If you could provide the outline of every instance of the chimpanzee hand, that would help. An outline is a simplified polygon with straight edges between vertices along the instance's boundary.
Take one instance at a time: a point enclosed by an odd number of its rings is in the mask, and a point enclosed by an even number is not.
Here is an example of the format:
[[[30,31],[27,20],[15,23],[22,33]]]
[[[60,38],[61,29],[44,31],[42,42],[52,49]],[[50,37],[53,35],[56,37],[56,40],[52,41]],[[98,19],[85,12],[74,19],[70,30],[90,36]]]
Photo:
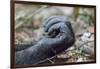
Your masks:
[[[44,26],[45,32],[46,32],[48,33],[47,37],[43,36],[45,37],[43,38],[35,45],[24,50],[16,52],[15,55],[15,63],[18,64],[35,64],[41,62],[41,61],[47,59],[45,58],[49,58],[55,55],[56,54],[57,54],[65,50],[73,44],[75,40],[73,31],[70,23],[66,18],[67,17],[61,16],[57,17],[50,17],[46,22]]]
[[[45,41],[46,39],[46,43],[46,44],[44,45],[48,44],[53,46],[49,46],[51,47],[58,53],[66,49],[72,45],[73,45],[73,44],[75,41],[74,33],[73,32],[70,22],[66,16],[53,16],[49,18],[44,25],[45,32],[49,33],[48,34],[48,37],[50,38],[45,38],[45,40],[42,40]],[[45,42],[42,42],[44,43],[45,43]]]
[[[44,24],[44,28],[45,32],[48,32],[48,29],[52,27],[51,26],[55,25],[53,24],[63,23],[68,27],[69,27],[71,35],[74,37],[74,34],[72,29],[71,24],[69,20],[66,16],[51,16],[51,18],[50,16]]]

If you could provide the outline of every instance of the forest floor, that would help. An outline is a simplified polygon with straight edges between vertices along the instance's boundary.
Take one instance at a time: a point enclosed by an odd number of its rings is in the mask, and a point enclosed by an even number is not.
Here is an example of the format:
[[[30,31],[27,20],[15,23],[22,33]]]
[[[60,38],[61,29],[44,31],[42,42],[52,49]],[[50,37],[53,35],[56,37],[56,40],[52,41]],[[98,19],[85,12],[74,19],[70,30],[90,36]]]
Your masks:
[[[77,16],[76,20],[74,20],[73,15],[74,15],[73,13],[75,8],[69,7],[65,7],[53,6],[49,7],[51,6],[43,6],[39,5],[41,6],[31,5],[26,5],[16,4],[15,7],[15,43],[18,44],[25,44],[30,43],[34,41],[36,41],[40,38],[41,34],[44,31],[41,28],[41,27],[43,23],[48,17],[53,15],[54,16],[58,16],[65,15],[70,17],[70,22],[71,20],[72,25],[75,35],[76,40],[73,46],[68,49],[65,51],[57,55],[53,58],[51,59],[47,59],[49,60],[41,64],[51,64],[68,63],[84,62],[88,62],[95,61],[95,47],[96,49],[95,44],[95,26],[94,28],[95,23],[89,18],[91,17],[93,13],[94,12],[91,12],[95,10],[91,9],[86,8],[86,9],[79,8],[77,12],[75,13],[78,13],[82,11],[87,11],[85,12],[82,12],[87,14],[85,15],[77,14]],[[92,13],[89,15],[88,15],[89,14],[88,13]],[[87,13],[86,13],[86,12],[89,12]],[[77,8],[76,9],[77,11]]]

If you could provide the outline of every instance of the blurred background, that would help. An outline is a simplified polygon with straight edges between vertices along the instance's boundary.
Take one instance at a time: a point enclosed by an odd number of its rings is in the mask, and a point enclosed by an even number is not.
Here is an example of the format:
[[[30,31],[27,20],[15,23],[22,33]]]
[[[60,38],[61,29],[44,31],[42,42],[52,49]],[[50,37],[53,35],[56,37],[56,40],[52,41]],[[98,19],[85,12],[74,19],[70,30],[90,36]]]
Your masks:
[[[39,40],[39,39],[43,33],[43,31],[42,27],[44,22],[45,22],[48,17],[53,16],[60,16],[65,15],[63,16],[68,16],[73,28],[75,34],[76,40],[75,44],[71,47],[65,51],[58,55],[54,57],[43,63],[41,64],[49,64],[64,63],[81,62],[88,62],[95,61],[95,52],[94,54],[95,50],[94,51],[95,47],[94,40],[95,31],[94,27],[95,23],[95,9],[93,8],[77,7],[69,7],[59,6],[43,5],[36,5],[20,4],[15,4],[15,23],[14,27],[15,31],[15,44],[29,44]]]

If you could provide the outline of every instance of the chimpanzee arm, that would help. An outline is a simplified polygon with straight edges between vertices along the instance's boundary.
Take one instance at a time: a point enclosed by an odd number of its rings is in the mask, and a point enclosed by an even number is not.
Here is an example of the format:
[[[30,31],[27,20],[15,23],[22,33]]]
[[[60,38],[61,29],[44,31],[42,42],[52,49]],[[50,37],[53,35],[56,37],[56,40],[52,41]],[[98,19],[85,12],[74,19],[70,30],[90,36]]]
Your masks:
[[[58,35],[56,36],[58,37],[52,38],[44,38],[40,40],[37,44],[31,47],[21,51],[15,52],[15,63],[16,65],[21,64],[33,64],[38,63],[38,62],[43,60],[47,58],[49,58],[55,55],[55,52],[53,51],[56,51],[56,55],[57,54],[63,51],[69,47],[74,43],[74,38],[70,32],[71,32],[69,27],[68,27],[63,23],[59,23],[57,26],[57,24],[50,28],[53,28],[51,30],[55,29],[55,30],[59,29],[60,31]]]
[[[35,42],[31,42],[26,44],[22,43],[24,44],[15,44],[15,51],[20,51],[30,47],[36,44],[37,41],[33,41]]]

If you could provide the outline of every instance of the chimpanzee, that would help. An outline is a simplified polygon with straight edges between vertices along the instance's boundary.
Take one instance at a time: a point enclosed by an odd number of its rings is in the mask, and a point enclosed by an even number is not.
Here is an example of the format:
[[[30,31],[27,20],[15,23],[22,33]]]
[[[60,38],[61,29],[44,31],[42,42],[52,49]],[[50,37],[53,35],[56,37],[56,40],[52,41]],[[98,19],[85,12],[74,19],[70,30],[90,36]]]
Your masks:
[[[43,28],[44,26],[44,30],[46,34],[47,32],[47,35],[45,35],[34,45],[29,46],[29,47],[22,50],[16,51],[15,52],[15,64],[17,65],[24,64],[22,65],[27,64],[36,64],[44,60],[46,60],[46,59],[51,57],[55,55],[55,53],[58,54],[62,52],[67,49],[74,44],[75,40],[74,31],[73,33],[72,27],[70,22],[66,16],[52,16],[48,18],[45,22]]]

